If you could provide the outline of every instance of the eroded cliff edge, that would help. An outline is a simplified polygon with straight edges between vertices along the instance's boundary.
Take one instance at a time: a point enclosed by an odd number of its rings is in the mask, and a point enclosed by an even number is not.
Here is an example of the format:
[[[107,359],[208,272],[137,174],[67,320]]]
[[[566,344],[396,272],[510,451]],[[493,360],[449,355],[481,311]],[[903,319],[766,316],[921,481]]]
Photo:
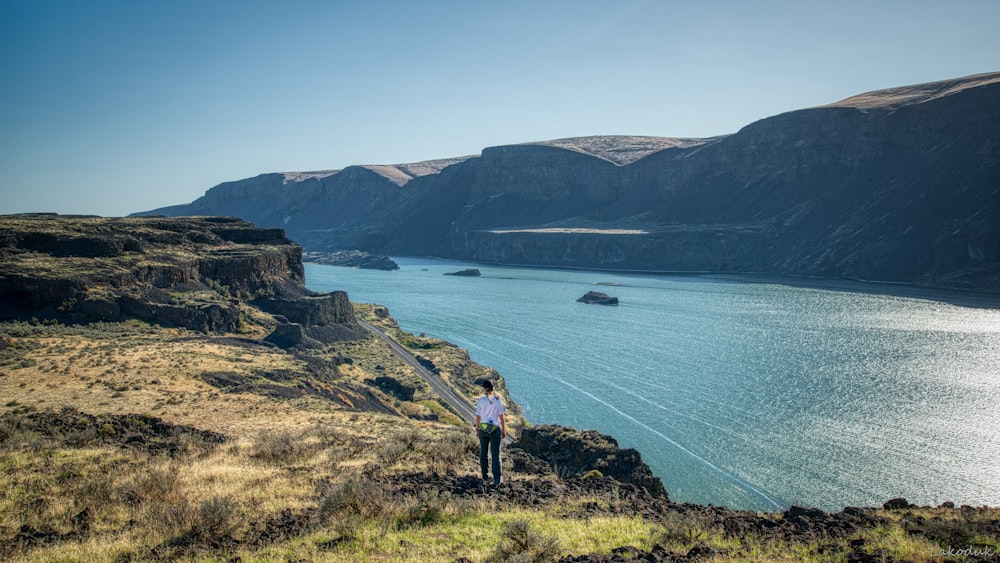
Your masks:
[[[328,326],[359,333],[346,292],[319,294],[305,288],[301,248],[278,229],[260,229],[241,219],[218,217],[186,218],[114,218],[25,214],[0,217],[0,320],[50,320],[65,323],[118,322],[131,319],[211,333],[238,332],[248,323],[271,325],[276,321],[255,315],[256,308],[283,315],[281,320],[313,327]]]

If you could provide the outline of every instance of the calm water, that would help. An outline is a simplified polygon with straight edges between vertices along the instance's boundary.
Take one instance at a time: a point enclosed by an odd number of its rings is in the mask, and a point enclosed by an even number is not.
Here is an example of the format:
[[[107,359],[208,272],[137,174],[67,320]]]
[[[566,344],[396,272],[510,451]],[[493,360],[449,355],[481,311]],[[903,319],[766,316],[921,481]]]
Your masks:
[[[442,338],[468,349],[474,360],[497,369],[533,424],[554,423],[597,430],[615,436],[623,447],[637,447],[675,500],[770,511],[795,503],[837,511],[847,505],[877,505],[897,495],[920,504],[956,503],[1000,505],[1000,299],[990,308],[971,308],[914,298],[693,277],[496,267],[429,259],[401,258],[399,271],[383,272],[307,264],[307,285],[316,291],[346,290],[353,301],[385,304],[404,330]],[[582,305],[574,301],[591,289],[620,297],[619,307]],[[441,275],[467,267],[478,267],[484,276],[472,278]]]

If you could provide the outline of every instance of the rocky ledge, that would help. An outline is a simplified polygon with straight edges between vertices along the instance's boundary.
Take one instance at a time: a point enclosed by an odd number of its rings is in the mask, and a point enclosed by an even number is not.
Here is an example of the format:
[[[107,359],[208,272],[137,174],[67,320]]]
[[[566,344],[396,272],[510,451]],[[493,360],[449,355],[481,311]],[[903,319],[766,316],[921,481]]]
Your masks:
[[[0,216],[0,320],[35,320],[67,323],[116,322],[132,319],[207,333],[239,332],[256,323],[269,330],[282,323],[298,323],[310,328],[325,327],[342,336],[361,332],[345,292],[322,294],[306,289],[300,247],[286,237],[282,229],[260,229],[243,220],[223,217],[166,218],[162,217],[114,218],[29,214]]]
[[[530,458],[544,461],[552,471],[558,472],[561,477],[582,477],[597,478],[610,477],[620,482],[632,484],[645,490],[655,497],[667,499],[668,495],[661,481],[642,460],[641,453],[634,449],[622,449],[613,437],[591,430],[578,431],[573,428],[555,425],[541,425],[524,429],[511,450],[515,468],[524,472],[545,473],[545,468],[533,465]],[[529,456],[528,460],[519,454],[517,449]]]

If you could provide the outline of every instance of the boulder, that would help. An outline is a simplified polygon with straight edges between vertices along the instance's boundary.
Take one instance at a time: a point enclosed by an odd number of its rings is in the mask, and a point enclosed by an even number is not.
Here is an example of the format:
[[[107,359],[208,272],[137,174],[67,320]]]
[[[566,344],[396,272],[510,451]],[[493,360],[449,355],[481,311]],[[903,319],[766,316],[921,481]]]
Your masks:
[[[350,302],[347,293],[342,291],[335,291],[328,293],[311,295],[293,299],[263,299],[255,301],[258,306],[271,313],[284,316],[292,322],[308,326],[324,326],[334,324],[356,324],[353,306]]]
[[[912,505],[904,498],[900,497],[898,498],[894,498],[887,501],[882,505],[885,510],[901,510],[909,508]]]
[[[476,277],[481,276],[481,272],[477,269],[473,268],[453,272],[445,273],[444,275],[460,276],[469,277]]]
[[[588,304],[607,305],[614,306],[619,304],[619,301],[617,297],[612,297],[602,292],[590,291],[575,301]]]
[[[309,337],[305,329],[301,324],[295,323],[280,324],[269,335],[264,338],[265,341],[274,344],[283,349],[320,347],[321,343]]]
[[[365,384],[378,388],[382,391],[402,401],[412,401],[416,390],[413,386],[407,385],[392,377],[386,376],[379,376],[373,379],[366,379]]]

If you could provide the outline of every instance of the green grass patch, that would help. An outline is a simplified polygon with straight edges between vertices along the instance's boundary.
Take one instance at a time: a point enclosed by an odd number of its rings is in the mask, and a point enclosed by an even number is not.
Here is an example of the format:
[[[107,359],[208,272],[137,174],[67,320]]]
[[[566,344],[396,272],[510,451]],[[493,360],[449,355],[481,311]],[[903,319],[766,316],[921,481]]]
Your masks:
[[[390,332],[390,336],[400,344],[412,350],[431,350],[441,348],[445,341],[437,339],[433,339],[415,335],[401,330],[394,330]]]
[[[521,510],[494,512],[485,507],[477,512],[448,515],[429,525],[399,527],[388,521],[367,521],[354,526],[335,525],[309,535],[293,545],[263,550],[243,557],[243,561],[269,561],[281,559],[314,558],[329,561],[379,560],[413,562],[454,560],[463,557],[476,561],[488,561],[502,543],[511,544],[505,533],[509,524],[524,521],[529,531],[542,538],[554,538],[559,547],[558,556],[605,553],[624,544],[650,550],[654,527],[637,517],[598,517],[585,520],[560,518],[551,514]]]
[[[418,403],[419,404],[425,406],[438,416],[439,421],[457,426],[465,426],[465,423],[457,416],[445,408],[436,400],[425,400]]]

